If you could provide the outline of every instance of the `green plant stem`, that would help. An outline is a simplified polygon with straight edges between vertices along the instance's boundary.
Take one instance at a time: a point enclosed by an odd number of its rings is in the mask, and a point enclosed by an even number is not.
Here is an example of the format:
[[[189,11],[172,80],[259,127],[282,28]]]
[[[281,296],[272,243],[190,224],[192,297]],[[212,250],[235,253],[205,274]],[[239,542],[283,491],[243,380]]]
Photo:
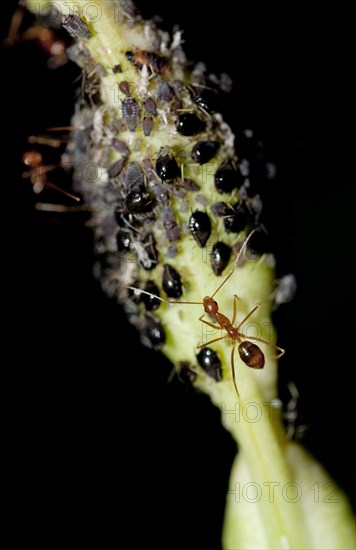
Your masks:
[[[333,483],[319,464],[300,447],[286,439],[281,420],[281,412],[277,405],[277,365],[273,350],[266,350],[266,364],[263,372],[255,372],[236,360],[236,376],[240,398],[236,396],[231,375],[231,347],[225,342],[215,345],[222,363],[224,379],[219,383],[199,373],[196,386],[209,395],[212,401],[221,411],[223,424],[238,443],[240,451],[232,472],[224,532],[224,545],[227,550],[264,548],[273,550],[354,549],[354,522],[345,496],[337,489],[337,502],[327,502],[328,484]],[[129,26],[118,16],[117,3],[107,0],[98,0],[89,4],[97,6],[100,16],[91,22],[86,21],[93,36],[89,39],[81,39],[94,63],[100,63],[107,71],[105,76],[100,75],[102,96],[105,108],[120,118],[120,104],[115,93],[120,79],[139,84],[138,72],[126,58],[125,51],[137,48],[144,50],[150,47],[141,21]],[[260,326],[271,326],[271,294],[273,287],[274,274],[265,259],[257,262],[246,262],[227,283],[218,295],[220,310],[229,315],[232,310],[232,296],[237,293],[241,299],[240,319],[259,302],[263,305],[256,313],[253,321]],[[199,318],[202,312],[199,306],[163,305],[157,314],[170,329],[163,352],[175,363],[178,359],[195,363]],[[196,245],[191,239],[181,239],[179,261],[186,280],[191,280],[184,297],[186,301],[202,300],[202,293],[213,292],[217,285],[212,269],[197,256]],[[184,149],[190,142],[181,136],[173,135],[168,128],[153,135],[150,141],[154,151],[168,144],[177,143]],[[216,192],[212,178],[203,181],[202,176],[195,174],[195,179],[204,187],[206,195],[212,202]],[[73,13],[67,1],[55,0],[54,5],[65,13]],[[52,2],[28,0],[28,6],[34,10],[48,6]],[[79,18],[87,8],[86,0],[75,1]],[[260,498],[247,497],[244,491],[248,487],[261,492]],[[122,65],[122,74],[116,75],[110,69],[117,64]],[[136,161],[142,153],[138,150],[133,152],[131,158]],[[294,500],[293,490],[302,492],[300,498]],[[316,502],[315,486],[321,491]]]

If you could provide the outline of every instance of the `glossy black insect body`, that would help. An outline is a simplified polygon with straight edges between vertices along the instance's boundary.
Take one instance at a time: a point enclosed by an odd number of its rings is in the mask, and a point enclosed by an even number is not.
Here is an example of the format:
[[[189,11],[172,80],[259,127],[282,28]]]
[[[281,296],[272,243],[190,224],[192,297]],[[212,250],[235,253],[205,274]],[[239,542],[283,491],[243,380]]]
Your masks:
[[[155,310],[161,305],[161,301],[155,297],[160,297],[159,290],[157,286],[152,280],[148,280],[145,285],[144,288],[145,291],[151,294],[147,294],[141,293],[141,300],[144,304],[147,311]]]
[[[162,282],[163,288],[168,297],[175,298],[179,298],[182,294],[183,290],[180,276],[178,272],[171,266],[165,263],[164,268]]]
[[[220,110],[219,105],[219,97],[218,93],[213,90],[203,90],[196,98],[196,102],[199,107],[208,113],[212,113],[216,112]]]
[[[234,168],[231,162],[227,162],[219,167],[215,175],[215,186],[219,193],[231,193],[232,190],[240,187],[243,183],[243,179],[240,172]]]
[[[188,384],[193,384],[196,379],[197,375],[197,373],[192,369],[191,365],[187,362],[182,362],[179,364],[178,371],[178,377],[183,383]]]
[[[199,211],[195,211],[190,217],[189,222],[189,228],[191,233],[201,248],[205,246],[210,236],[211,232],[211,222],[209,216],[204,212]]]
[[[135,99],[130,97],[126,97],[123,101],[121,106],[121,110],[122,116],[130,131],[134,132],[137,128],[139,124],[140,120],[140,111],[139,106]]]
[[[159,319],[155,316],[150,313],[145,313],[145,321],[143,333],[143,343],[149,347],[155,350],[160,350],[164,346],[166,339],[165,331]]]
[[[194,161],[202,165],[210,161],[215,155],[219,149],[220,145],[218,141],[201,141],[196,143],[192,150],[191,156]]]
[[[231,249],[228,245],[223,242],[218,241],[214,245],[210,256],[211,260],[211,264],[215,275],[219,276],[224,270],[228,264],[231,254]]]
[[[246,227],[252,220],[250,212],[248,208],[245,203],[237,203],[234,207],[233,214],[224,218],[224,224],[225,228],[228,233],[232,232],[234,233],[238,233],[246,228]]]
[[[185,136],[190,136],[195,135],[199,133],[204,130],[205,124],[196,114],[192,113],[184,113],[179,116],[176,125],[177,131],[181,134]]]
[[[178,165],[173,155],[168,147],[164,147],[157,157],[156,164],[156,171],[161,180],[165,181],[168,180],[172,180],[178,177],[180,173]]]
[[[197,358],[199,364],[206,374],[218,382],[222,380],[222,373],[221,362],[216,352],[212,348],[205,347],[198,353]]]
[[[126,197],[124,201],[124,208],[126,212],[133,214],[140,214],[148,212],[152,210],[154,204],[152,198],[149,194],[144,191],[140,191],[136,190],[138,191],[133,191],[129,193]]]

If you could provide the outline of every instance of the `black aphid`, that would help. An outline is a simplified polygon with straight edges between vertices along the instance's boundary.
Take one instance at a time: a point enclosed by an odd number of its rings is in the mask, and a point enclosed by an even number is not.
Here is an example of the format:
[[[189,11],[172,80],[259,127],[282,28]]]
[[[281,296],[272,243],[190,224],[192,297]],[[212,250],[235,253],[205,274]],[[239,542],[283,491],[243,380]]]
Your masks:
[[[213,90],[207,90],[205,89],[197,96],[195,100],[197,104],[202,109],[208,113],[212,113],[220,111],[219,102],[219,96],[217,92]]]
[[[220,166],[215,175],[215,184],[216,188],[219,193],[231,193],[232,190],[240,187],[243,183],[244,179],[241,175],[241,172],[233,166],[233,164],[229,161]]]
[[[223,242],[218,242],[214,243],[210,257],[213,270],[215,275],[219,276],[224,270],[228,264],[230,259],[231,253],[231,249],[228,245]]]
[[[156,163],[156,171],[161,180],[165,181],[168,180],[173,180],[179,176],[180,172],[178,165],[172,153],[168,147],[164,147],[160,152],[157,158]]]
[[[232,211],[231,209],[232,214],[225,217],[224,220],[224,225],[227,232],[239,233],[241,231],[245,229],[247,225],[251,224],[252,220],[251,214],[245,202],[235,204]]]
[[[183,383],[188,384],[193,384],[196,379],[197,375],[197,373],[192,369],[191,365],[187,362],[181,362],[178,367],[178,377]]]
[[[257,228],[255,232],[252,236],[247,246],[249,251],[259,255],[273,252],[272,243],[270,238],[268,234],[263,226]]]
[[[147,346],[152,348],[155,350],[161,350],[166,340],[165,332],[161,323],[159,319],[150,313],[146,313],[145,316],[143,334],[143,343]]]
[[[171,265],[165,264],[164,267],[162,282],[163,288],[168,297],[175,298],[179,298],[182,294],[183,291],[182,288],[181,278],[179,274]]]
[[[194,161],[200,164],[204,164],[210,161],[215,155],[219,149],[220,145],[218,141],[201,141],[196,143],[192,150],[191,156]]]
[[[199,211],[195,211],[190,217],[189,222],[189,228],[191,233],[201,248],[205,246],[210,236],[211,232],[211,222],[209,216],[204,212]]]
[[[144,290],[150,294],[141,293],[141,300],[144,304],[147,311],[155,310],[160,306],[161,302],[157,297],[161,297],[160,296],[159,290],[156,284],[152,280],[148,280],[144,286]]]
[[[218,382],[222,380],[222,373],[221,362],[216,352],[212,348],[205,347],[198,353],[197,358],[199,364],[206,374]]]
[[[196,114],[192,113],[184,113],[179,116],[176,125],[177,131],[181,134],[185,136],[190,136],[195,135],[199,133],[205,129],[205,124]]]
[[[153,199],[148,193],[143,190],[137,190],[131,192],[125,197],[124,202],[124,208],[125,212],[132,214],[140,214],[148,212],[152,210],[154,205]]]

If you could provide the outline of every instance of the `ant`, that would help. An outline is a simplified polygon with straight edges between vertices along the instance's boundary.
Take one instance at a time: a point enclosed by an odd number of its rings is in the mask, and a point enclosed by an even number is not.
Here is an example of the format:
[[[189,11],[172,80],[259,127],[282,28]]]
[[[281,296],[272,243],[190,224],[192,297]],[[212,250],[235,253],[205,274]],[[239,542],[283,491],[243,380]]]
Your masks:
[[[236,267],[240,261],[243,252],[248,242],[256,231],[252,230],[243,243],[237,256],[231,271],[211,296],[205,296],[202,302],[193,302],[169,301],[166,303],[183,304],[190,304],[203,305],[204,309],[204,313],[199,317],[199,321],[212,328],[226,330],[227,335],[219,337],[197,346],[197,350],[222,340],[227,336],[232,341],[231,360],[232,377],[237,396],[239,396],[235,375],[235,368],[234,357],[236,345],[238,344],[238,351],[241,359],[248,367],[256,369],[263,369],[265,362],[265,358],[263,353],[258,345],[250,341],[251,340],[260,342],[279,351],[279,358],[285,353],[285,350],[263,339],[251,336],[247,337],[240,331],[248,320],[262,304],[257,304],[243,319],[236,328],[234,326],[237,315],[237,303],[238,297],[234,294],[233,316],[231,321],[219,311],[219,304],[213,299],[234,273]],[[216,322],[216,324],[210,322],[203,319],[205,313],[209,314]],[[150,294],[141,290],[140,292]]]
[[[12,17],[7,37],[4,41],[6,46],[12,46],[17,43],[21,42],[30,41],[36,42],[42,50],[49,56],[48,63],[49,68],[55,69],[67,63],[68,59],[66,53],[66,42],[59,36],[57,32],[47,27],[45,18],[43,18],[44,25],[35,22],[21,33],[21,30],[24,25],[25,15],[25,7],[19,4]],[[56,25],[55,17],[52,21],[49,16],[48,21],[48,25]]]
[[[78,202],[80,201],[80,198],[64,190],[60,187],[48,180],[46,173],[58,167],[55,165],[49,165],[47,166],[43,164],[43,158],[41,153],[35,150],[29,150],[24,153],[22,157],[22,162],[29,168],[29,172],[24,172],[23,177],[29,177],[33,186],[34,193],[38,194],[42,192],[45,187],[51,188]]]

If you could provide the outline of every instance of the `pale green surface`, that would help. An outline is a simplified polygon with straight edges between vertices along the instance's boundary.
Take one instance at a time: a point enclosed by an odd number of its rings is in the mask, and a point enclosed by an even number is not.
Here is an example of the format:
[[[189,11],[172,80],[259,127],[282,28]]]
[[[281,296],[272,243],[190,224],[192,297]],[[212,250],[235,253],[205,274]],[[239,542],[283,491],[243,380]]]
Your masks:
[[[236,351],[236,377],[241,399],[237,398],[231,379],[230,344],[223,341],[212,346],[218,353],[223,365],[224,381],[216,383],[198,368],[197,387],[211,396],[212,402],[222,411],[223,423],[237,441],[241,449],[232,471],[230,486],[233,491],[239,482],[242,495],[239,502],[235,502],[234,495],[228,495],[223,539],[225,550],[250,549],[302,549],[339,550],[355,548],[354,523],[345,497],[338,489],[335,497],[338,502],[328,502],[330,487],[326,491],[322,488],[331,481],[320,465],[299,446],[286,441],[277,410],[273,411],[269,403],[276,397],[277,365],[273,350],[261,346],[266,355],[266,364],[263,371],[253,371],[241,362]],[[123,75],[115,75],[110,71],[102,80],[102,92],[109,111],[119,113],[120,104],[114,91],[120,79],[139,84],[137,73],[123,55],[125,51],[134,47],[149,49],[149,41],[145,38],[141,24],[135,24],[129,28],[113,20],[112,1],[90,2],[99,6],[102,15],[99,20],[89,25],[95,36],[86,42],[93,59],[109,69],[119,62],[124,70]],[[258,336],[271,341],[270,298],[273,286],[273,270],[267,265],[266,258],[256,262],[246,261],[243,267],[239,267],[217,296],[221,311],[231,319],[234,293],[240,297],[238,320],[248,313],[259,301],[262,305],[250,321],[256,323],[255,328],[264,330]],[[157,313],[168,332],[164,351],[173,363],[185,360],[196,365],[196,347],[205,333],[198,319],[203,311],[200,305],[161,305]],[[179,255],[167,262],[178,269],[185,283],[184,300],[200,301],[205,295],[211,295],[222,280],[214,277],[205,249],[201,250],[191,236],[187,236],[179,242]],[[132,160],[156,156],[161,147],[170,144],[182,161],[189,156],[185,151],[191,140],[178,135],[162,123],[159,129],[155,128],[149,141],[141,143],[142,131],[120,135],[137,151],[131,155]],[[202,187],[205,196],[209,201],[224,200],[224,196],[216,194],[212,175],[225,153],[222,149],[212,166],[190,167],[185,174],[194,178]],[[303,495],[297,502],[288,502],[281,489],[295,482]],[[242,496],[248,482],[262,489],[261,498],[254,504]],[[215,242],[222,228],[222,220],[214,230],[211,242]],[[271,503],[268,487],[270,483],[278,483]],[[56,1],[55,6],[62,7],[65,14],[69,9],[68,2]],[[261,414],[255,423],[247,418],[247,411],[253,415],[256,411]],[[236,237],[222,232],[225,242],[235,243]],[[320,487],[320,501],[315,503],[315,493],[309,487]],[[162,228],[158,223],[155,232],[156,241],[160,243]],[[162,265],[155,270],[154,278],[160,281]],[[141,278],[152,278],[152,273],[141,272]],[[186,218],[186,211],[177,214],[181,221]],[[80,8],[88,3],[80,1],[75,3]],[[30,6],[39,4],[37,0],[28,2]],[[224,411],[236,411],[237,416],[232,413],[224,415]]]

